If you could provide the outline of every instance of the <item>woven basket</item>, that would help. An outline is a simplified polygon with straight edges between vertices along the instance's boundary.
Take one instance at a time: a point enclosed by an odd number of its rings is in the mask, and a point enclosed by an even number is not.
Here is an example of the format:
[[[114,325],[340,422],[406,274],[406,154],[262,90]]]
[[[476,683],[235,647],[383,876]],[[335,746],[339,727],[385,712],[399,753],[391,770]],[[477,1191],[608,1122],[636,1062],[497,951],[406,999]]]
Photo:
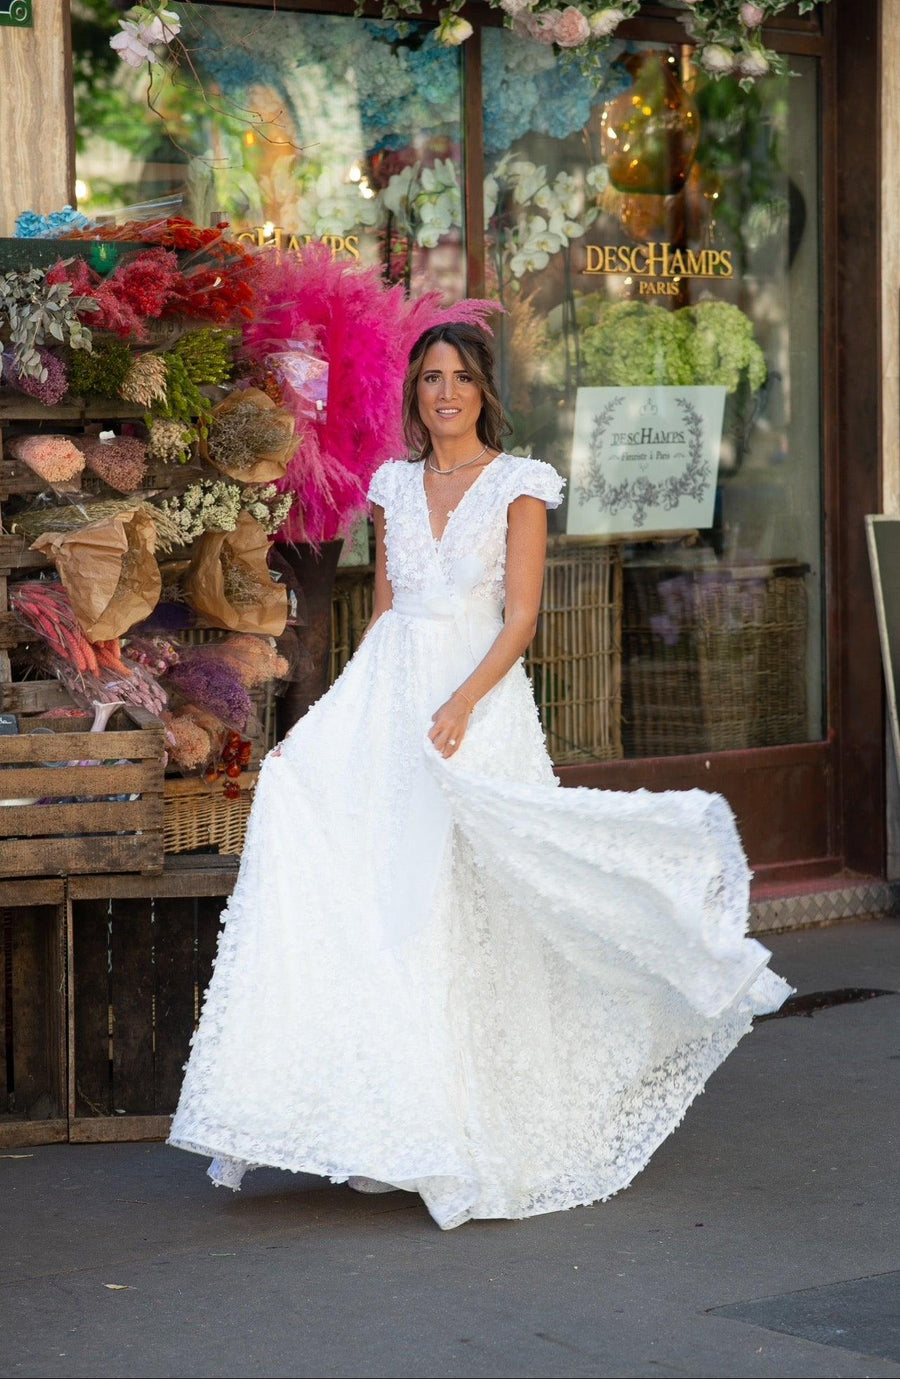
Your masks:
[[[803,741],[807,734],[806,654],[807,620],[806,564],[788,561],[770,564],[691,567],[648,563],[626,567],[624,581],[623,653],[625,684],[624,733],[628,756],[662,756],[749,748]]]
[[[163,835],[165,853],[180,853],[200,850],[216,852],[222,855],[239,855],[242,851],[257,775],[248,771],[239,780],[241,794],[237,799],[229,800],[224,796],[221,782],[211,785],[196,779],[167,778],[164,783]]]
[[[621,565],[618,547],[596,543],[576,544],[552,537],[545,570],[541,615],[537,634],[525,658],[525,668],[531,680],[550,754],[557,764],[613,759],[621,756]],[[374,577],[371,565],[338,569],[332,605],[332,643],[331,684],[337,678],[356,649],[373,610]]]

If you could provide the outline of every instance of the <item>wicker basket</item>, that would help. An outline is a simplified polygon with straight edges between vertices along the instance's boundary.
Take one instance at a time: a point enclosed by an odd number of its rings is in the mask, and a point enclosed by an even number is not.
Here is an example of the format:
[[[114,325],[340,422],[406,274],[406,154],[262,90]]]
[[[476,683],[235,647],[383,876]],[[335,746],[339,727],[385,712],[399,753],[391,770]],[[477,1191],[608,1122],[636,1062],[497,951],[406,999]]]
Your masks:
[[[623,653],[625,681],[624,730],[626,753],[630,756],[658,756],[741,749],[801,741],[807,736],[806,658],[807,622],[806,564],[787,561],[768,564],[688,566],[647,562],[626,567],[624,581]]]
[[[596,543],[573,543],[561,538],[551,538],[545,573],[541,614],[537,634],[525,658],[525,668],[531,679],[551,756],[557,764],[614,759],[621,756],[621,564],[618,547]],[[358,645],[373,608],[373,567],[347,567],[338,570],[332,606],[332,649],[331,684],[338,677]]]
[[[180,853],[200,850],[216,852],[222,855],[239,855],[242,851],[252,800],[252,792],[257,780],[257,773],[247,772],[238,781],[242,793],[237,799],[229,800],[224,796],[221,782],[211,785],[196,779],[167,778],[164,783],[163,840],[165,853]]]

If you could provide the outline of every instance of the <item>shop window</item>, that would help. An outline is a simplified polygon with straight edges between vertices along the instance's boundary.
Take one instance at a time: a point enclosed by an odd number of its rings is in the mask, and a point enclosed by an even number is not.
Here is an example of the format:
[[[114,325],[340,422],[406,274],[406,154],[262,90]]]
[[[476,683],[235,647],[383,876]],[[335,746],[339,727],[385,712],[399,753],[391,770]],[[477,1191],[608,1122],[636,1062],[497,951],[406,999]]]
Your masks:
[[[460,55],[436,42],[433,29],[419,24],[394,25],[336,16],[210,5],[172,6],[180,13],[193,70],[183,65],[173,78],[157,70],[148,91],[147,71],[126,68],[106,46],[104,27],[116,32],[116,15],[97,0],[76,0],[74,24],[79,204],[89,215],[157,202],[163,213],[173,206],[203,225],[225,217],[246,241],[296,247],[312,239],[325,241],[342,260],[381,266],[387,279],[404,283],[413,294],[434,289],[453,299],[465,294],[462,241]]]
[[[560,764],[773,746],[822,736],[824,707],[819,91],[816,60],[792,56],[798,78],[767,78],[744,92],[734,80],[709,81],[692,65],[690,48],[618,43],[607,51],[590,80],[550,49],[495,27],[482,29],[482,129],[462,129],[462,49],[443,49],[428,26],[203,3],[180,11],[195,72],[148,76],[124,67],[105,45],[116,20],[99,0],[76,0],[74,34],[80,204],[92,214],[150,203],[208,223],[224,216],[251,242],[297,246],[323,239],[342,260],[375,266],[414,295],[436,289],[449,300],[465,295],[465,248],[485,251],[486,293],[504,304],[497,337],[502,392],[514,426],[508,448],[550,460],[568,479],[566,503],[551,515],[551,546],[541,628],[527,658],[552,756]],[[485,156],[485,224],[463,225],[462,143],[481,134]]]
[[[503,389],[515,428],[513,448],[548,459],[569,477],[566,505],[551,516],[556,577],[572,608],[548,608],[537,652],[545,673],[545,726],[557,761],[664,755],[762,747],[817,738],[822,732],[823,694],[818,93],[815,61],[792,59],[801,77],[763,80],[746,93],[732,80],[704,80],[685,49],[619,44],[590,83],[544,49],[500,29],[484,32],[485,241],[488,287],[507,307],[501,330]],[[598,612],[610,625],[587,645],[580,601],[596,603],[598,582],[618,560],[621,583]]]

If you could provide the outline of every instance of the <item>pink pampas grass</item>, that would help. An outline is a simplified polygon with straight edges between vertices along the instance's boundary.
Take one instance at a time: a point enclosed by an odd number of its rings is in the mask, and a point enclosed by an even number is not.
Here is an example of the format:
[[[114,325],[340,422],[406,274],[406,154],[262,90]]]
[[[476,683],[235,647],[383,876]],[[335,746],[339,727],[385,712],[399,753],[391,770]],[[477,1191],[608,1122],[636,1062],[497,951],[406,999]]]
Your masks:
[[[418,337],[433,325],[462,321],[489,329],[486,317],[501,309],[496,302],[467,300],[444,307],[436,293],[409,301],[400,285],[386,288],[377,269],[360,269],[334,261],[327,246],[311,244],[299,254],[268,250],[255,255],[253,282],[256,298],[254,319],[244,327],[244,346],[251,360],[261,366],[268,354],[289,348],[288,341],[313,340],[315,350],[329,366],[327,403],[323,420],[313,421],[298,412],[296,418],[300,444],[278,488],[295,496],[294,508],[278,537],[318,545],[346,533],[365,508],[365,496],[372,474],[383,461],[406,452],[401,423],[401,390],[410,350]]]

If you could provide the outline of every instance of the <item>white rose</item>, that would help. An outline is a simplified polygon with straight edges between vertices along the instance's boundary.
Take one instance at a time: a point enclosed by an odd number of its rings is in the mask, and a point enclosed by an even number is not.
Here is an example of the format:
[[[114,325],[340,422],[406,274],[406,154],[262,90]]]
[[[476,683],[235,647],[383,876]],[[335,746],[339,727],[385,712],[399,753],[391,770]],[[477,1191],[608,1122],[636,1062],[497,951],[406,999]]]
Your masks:
[[[699,59],[702,66],[713,75],[724,75],[733,71],[736,63],[736,56],[732,50],[720,44],[710,44],[701,49]]]
[[[446,46],[459,46],[469,38],[473,32],[472,24],[457,15],[449,14],[441,21],[436,34],[437,40]]]
[[[754,78],[762,77],[768,74],[770,70],[770,63],[763,50],[756,47],[741,54],[738,60],[738,68],[742,75]]]
[[[500,0],[500,6],[503,11],[510,16],[515,18],[532,9],[538,0]]]
[[[591,34],[594,38],[606,38],[612,36],[626,17],[623,11],[616,7],[606,7],[594,12],[589,18]]]

